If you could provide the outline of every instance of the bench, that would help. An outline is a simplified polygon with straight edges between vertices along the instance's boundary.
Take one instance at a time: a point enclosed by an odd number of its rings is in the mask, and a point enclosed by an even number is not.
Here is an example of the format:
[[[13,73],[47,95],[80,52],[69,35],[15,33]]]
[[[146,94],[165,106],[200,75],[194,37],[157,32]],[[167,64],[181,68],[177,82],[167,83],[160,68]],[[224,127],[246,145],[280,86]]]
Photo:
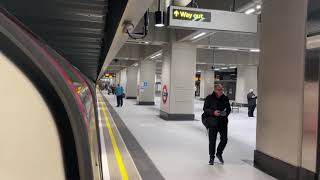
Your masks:
[[[234,110],[237,110],[239,114],[240,111],[241,106],[242,107],[241,103],[239,103],[232,101],[231,104],[231,111],[234,112]]]

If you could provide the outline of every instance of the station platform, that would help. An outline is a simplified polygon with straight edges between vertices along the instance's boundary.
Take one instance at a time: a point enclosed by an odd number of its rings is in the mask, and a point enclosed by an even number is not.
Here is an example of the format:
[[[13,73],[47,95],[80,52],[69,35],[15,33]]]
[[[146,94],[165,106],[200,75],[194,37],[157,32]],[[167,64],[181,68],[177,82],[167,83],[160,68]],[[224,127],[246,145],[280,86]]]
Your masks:
[[[156,106],[142,106],[136,105],[136,100],[124,100],[124,106],[120,108],[116,106],[116,100],[115,96],[102,92],[103,96],[99,98],[100,103],[104,100],[110,121],[116,130],[117,138],[121,138],[120,147],[125,149],[125,158],[129,167],[127,172],[129,179],[145,179],[150,180],[163,179],[176,180],[180,179],[189,180],[199,179],[204,180],[210,179],[225,180],[243,179],[250,180],[270,180],[275,179],[270,176],[253,167],[253,155],[255,147],[255,139],[256,119],[247,117],[247,108],[241,108],[239,112],[231,113],[229,120],[229,141],[226,149],[224,153],[225,164],[221,165],[217,161],[214,166],[208,166],[209,157],[208,152],[208,138],[207,133],[200,120],[202,112],[203,101],[195,100],[195,121],[165,121],[159,117],[160,101],[159,96],[155,101]],[[114,179],[110,174],[117,174],[110,171],[109,178]],[[108,136],[105,128],[104,135]],[[110,157],[109,150],[106,156]],[[118,170],[113,169],[115,173]],[[109,167],[113,164],[109,163]]]

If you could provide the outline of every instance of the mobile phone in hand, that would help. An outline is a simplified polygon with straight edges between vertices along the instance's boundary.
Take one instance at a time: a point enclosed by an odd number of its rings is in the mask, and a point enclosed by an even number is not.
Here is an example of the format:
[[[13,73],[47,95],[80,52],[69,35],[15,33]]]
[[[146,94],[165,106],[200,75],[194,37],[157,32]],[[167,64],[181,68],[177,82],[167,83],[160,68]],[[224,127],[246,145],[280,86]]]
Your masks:
[[[225,108],[224,111],[223,111],[219,114],[222,116],[227,116],[227,113]]]

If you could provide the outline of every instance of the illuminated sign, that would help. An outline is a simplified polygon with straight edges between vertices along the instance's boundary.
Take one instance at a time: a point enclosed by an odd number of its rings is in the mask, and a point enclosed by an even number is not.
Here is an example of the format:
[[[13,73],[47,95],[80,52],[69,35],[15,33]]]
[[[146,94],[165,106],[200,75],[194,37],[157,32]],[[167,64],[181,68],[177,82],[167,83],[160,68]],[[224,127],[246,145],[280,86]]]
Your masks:
[[[185,20],[192,21],[210,22],[211,22],[211,12],[193,11],[189,10],[177,9],[174,8],[173,11],[173,19]]]
[[[178,29],[204,30],[223,31],[235,32],[252,33],[256,33],[258,28],[258,16],[254,14],[247,15],[247,14],[235,12],[217,10],[186,7],[170,6],[168,8],[168,27]]]
[[[166,103],[168,99],[168,89],[166,85],[163,86],[162,94],[162,98],[163,104],[167,104]]]

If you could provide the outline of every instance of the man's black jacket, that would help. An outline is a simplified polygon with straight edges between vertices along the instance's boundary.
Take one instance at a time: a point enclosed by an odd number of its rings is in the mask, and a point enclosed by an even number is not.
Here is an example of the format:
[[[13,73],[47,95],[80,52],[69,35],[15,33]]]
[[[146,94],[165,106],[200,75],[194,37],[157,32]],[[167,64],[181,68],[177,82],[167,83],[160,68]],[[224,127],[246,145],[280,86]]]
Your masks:
[[[256,103],[257,95],[256,97],[254,93],[249,93],[248,95],[247,93],[248,106],[252,106],[256,105]]]
[[[228,122],[228,115],[230,114],[231,110],[231,109],[228,97],[224,95],[218,98],[215,94],[215,93],[212,94],[206,97],[203,109],[204,113],[202,115],[202,119],[206,119],[207,121],[207,125],[204,123],[207,128],[209,128],[218,124],[227,124]],[[217,110],[221,111],[225,111],[226,112],[226,116],[220,116],[218,117],[214,116],[214,112]],[[214,124],[213,121],[216,121]]]

